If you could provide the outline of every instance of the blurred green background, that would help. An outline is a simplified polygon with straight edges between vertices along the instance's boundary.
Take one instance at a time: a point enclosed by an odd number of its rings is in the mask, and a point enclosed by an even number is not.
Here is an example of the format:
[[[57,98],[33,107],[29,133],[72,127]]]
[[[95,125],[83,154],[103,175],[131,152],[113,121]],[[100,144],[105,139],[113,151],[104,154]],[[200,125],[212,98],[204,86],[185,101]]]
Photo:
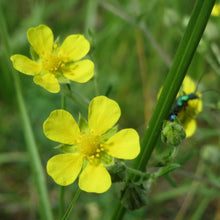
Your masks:
[[[157,94],[165,79],[195,2],[190,0],[183,1],[163,0],[100,1],[90,0],[81,1],[77,0],[46,0],[42,1],[26,0],[1,0],[1,5],[8,27],[10,45],[13,52],[29,56],[29,46],[26,35],[27,30],[40,24],[46,24],[53,30],[55,38],[59,36],[61,41],[70,34],[81,33],[85,35],[91,43],[90,57],[95,63],[95,78],[84,84],[72,83],[72,89],[91,99],[97,95],[107,95],[118,102],[123,112],[119,124],[120,128],[131,127],[136,129],[142,137],[157,100]],[[158,180],[149,192],[148,205],[139,210],[127,213],[124,219],[220,219],[220,174],[219,169],[220,165],[219,126],[220,91],[219,86],[220,80],[220,18],[212,16],[188,72],[198,86],[198,91],[203,92],[203,112],[197,116],[198,127],[194,136],[186,140],[179,148],[179,153],[175,161],[181,164],[181,168],[167,176]],[[39,219],[37,196],[31,176],[30,163],[26,150],[20,118],[11,73],[12,66],[7,55],[0,35],[0,186],[0,219]],[[58,153],[53,147],[57,145],[45,137],[42,130],[42,124],[51,111],[61,107],[61,94],[51,94],[33,83],[33,78],[19,73],[21,81],[23,93],[44,168],[48,159]],[[100,195],[82,193],[69,219],[107,219],[111,214],[122,184],[114,184],[108,192]],[[58,187],[45,172],[47,180],[53,212],[58,220],[58,209],[59,193]],[[87,118],[87,111],[74,103],[71,99],[67,99],[67,108],[77,119],[79,111]],[[65,187],[66,208],[73,197],[76,184]],[[156,151],[152,158],[151,165],[160,156]],[[186,210],[181,209],[185,198],[189,199],[185,202]],[[159,153],[165,150],[167,146],[161,146]],[[183,211],[184,217],[180,218]]]

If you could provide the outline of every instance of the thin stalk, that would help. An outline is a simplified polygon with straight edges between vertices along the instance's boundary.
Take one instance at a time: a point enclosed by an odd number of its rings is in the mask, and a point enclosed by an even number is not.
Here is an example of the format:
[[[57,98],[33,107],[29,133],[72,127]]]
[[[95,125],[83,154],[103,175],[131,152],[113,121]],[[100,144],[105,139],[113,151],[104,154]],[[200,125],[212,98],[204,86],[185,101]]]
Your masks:
[[[59,189],[59,219],[63,219],[62,218],[64,211],[64,186],[60,186]]]
[[[169,72],[163,87],[161,94],[150,121],[149,126],[144,135],[141,144],[141,152],[133,164],[133,168],[143,171],[145,171],[149,160],[160,134],[161,129],[163,121],[167,118],[172,105],[179,90],[186,73],[203,33],[206,26],[213,7],[216,0],[198,0],[193,10],[191,17],[179,46],[171,68]],[[117,205],[114,213],[112,219],[116,220],[123,219],[121,213],[125,212],[121,206],[122,205]],[[138,177],[134,175],[130,175],[128,179],[134,180]]]
[[[59,189],[59,219],[63,219],[62,218],[64,211],[64,203],[65,205],[64,200],[64,186],[60,186]],[[61,94],[61,107],[62,109],[66,109],[66,99],[65,95]]]
[[[71,212],[74,205],[78,198],[80,194],[81,190],[78,188],[72,201],[71,202],[71,203],[65,214],[62,219],[63,220],[67,220]]]
[[[88,35],[89,31],[90,31],[93,33],[95,30],[96,20],[98,5],[98,1],[96,0],[87,0],[86,9],[86,13],[84,27],[84,32],[86,36],[91,37],[93,37]],[[96,96],[100,95],[98,83],[97,78],[98,80],[98,74],[97,69],[96,67],[94,71],[94,75],[93,79]],[[92,47],[96,46],[92,44],[94,44],[94,39],[91,39],[92,42],[91,43]],[[93,57],[91,52],[91,57],[94,62],[95,63],[96,63],[95,60],[94,55]]]
[[[32,172],[39,201],[39,204],[41,209],[40,213],[43,219],[47,220],[51,220],[53,219],[49,200],[44,173],[41,163],[40,158],[32,129],[30,121],[25,104],[22,93],[20,81],[17,71],[11,68],[11,63],[8,64],[11,69],[12,74],[13,78],[17,101],[20,114],[23,127],[24,136],[25,136],[26,145],[29,156]],[[3,42],[5,47],[6,55],[9,59],[11,54],[11,47],[10,49],[9,39],[6,22],[0,4],[0,29]],[[6,60],[9,62],[10,59]]]

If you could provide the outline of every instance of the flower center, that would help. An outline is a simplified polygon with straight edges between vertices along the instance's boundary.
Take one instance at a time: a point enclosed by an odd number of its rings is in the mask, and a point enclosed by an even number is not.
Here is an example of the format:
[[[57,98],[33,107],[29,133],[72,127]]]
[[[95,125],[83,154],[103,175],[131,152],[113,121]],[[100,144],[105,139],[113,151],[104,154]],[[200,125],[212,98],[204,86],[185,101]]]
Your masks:
[[[60,54],[59,51],[60,47],[59,49],[56,43],[55,45],[54,43],[52,51],[48,53],[45,53],[40,57],[42,61],[43,69],[44,69],[53,73],[58,72],[60,72],[60,68],[64,67],[65,65],[68,61],[67,56],[64,54]]]
[[[54,53],[51,53],[47,54],[43,57],[42,62],[43,68],[51,72],[56,72],[60,69],[59,68],[64,66],[65,65],[63,61],[59,55]]]
[[[100,138],[97,136],[96,136],[89,134],[85,134],[87,135],[83,135],[81,140],[80,149],[81,153],[82,153],[89,159],[99,158],[102,151],[104,151],[103,145],[100,141]]]

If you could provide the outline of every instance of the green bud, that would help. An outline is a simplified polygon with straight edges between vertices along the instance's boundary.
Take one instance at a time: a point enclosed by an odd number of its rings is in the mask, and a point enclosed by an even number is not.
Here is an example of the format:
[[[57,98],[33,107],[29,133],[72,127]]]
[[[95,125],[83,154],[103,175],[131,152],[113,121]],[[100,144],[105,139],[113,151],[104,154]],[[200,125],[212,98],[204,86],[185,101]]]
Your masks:
[[[140,184],[131,182],[127,182],[125,187],[121,192],[120,199],[122,204],[125,208],[129,210],[133,210],[138,209],[146,205],[147,199],[147,191],[144,187],[143,184]]]
[[[166,122],[163,124],[163,128],[161,134],[161,139],[165,144],[174,145],[172,146],[177,146],[185,139],[186,135],[185,130],[184,131],[183,127],[178,120],[178,119],[174,118],[176,119],[172,122]]]
[[[126,168],[123,164],[119,163],[115,163],[115,165],[108,167],[107,168],[111,176],[112,183],[113,182],[121,182],[126,180],[127,175]]]

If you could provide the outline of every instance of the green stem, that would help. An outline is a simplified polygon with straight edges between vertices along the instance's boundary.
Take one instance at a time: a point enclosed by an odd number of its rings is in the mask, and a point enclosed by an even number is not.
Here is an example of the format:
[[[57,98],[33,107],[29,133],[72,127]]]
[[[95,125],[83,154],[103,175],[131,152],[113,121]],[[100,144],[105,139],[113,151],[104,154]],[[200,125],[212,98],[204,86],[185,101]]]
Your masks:
[[[146,131],[143,138],[141,145],[142,145],[142,151],[137,159],[135,160],[134,167],[144,171],[150,157],[160,133],[161,128],[163,121],[167,116],[178,92],[182,83],[197,47],[207,23],[214,4],[216,0],[198,0],[193,11],[188,25],[179,46],[171,68],[169,72],[159,99],[154,111],[151,119],[149,123],[149,127]]]
[[[63,219],[62,218],[64,211],[64,186],[60,186],[59,191],[59,219]]]
[[[63,219],[62,218],[64,211],[64,203],[65,205],[64,200],[64,186],[60,186],[59,189],[59,219]],[[61,95],[61,108],[65,110],[66,108],[66,96],[62,94]]]
[[[21,117],[26,144],[27,149],[29,156],[32,170],[32,174],[34,178],[36,188],[40,206],[41,209],[40,214],[42,215],[42,219],[49,220],[53,219],[50,205],[49,200],[48,193],[45,180],[44,171],[42,167],[39,154],[37,150],[37,147],[32,129],[30,121],[25,104],[22,93],[20,81],[18,73],[13,69],[11,67],[11,63],[8,64],[12,72],[14,84],[19,110]],[[0,4],[0,29],[4,46],[5,44],[6,55],[9,59],[11,54],[11,50],[9,42],[9,38],[6,24]]]
[[[139,170],[131,168],[125,165],[127,170],[130,174],[134,174],[134,175],[138,176],[143,179],[148,178],[152,177],[151,176],[151,174],[147,172],[143,172]]]
[[[84,109],[88,109],[88,106],[90,102],[91,101],[84,96],[76,91],[72,91],[70,85],[68,84],[63,84],[65,85],[61,85],[61,92],[63,96],[68,97],[71,99],[78,105]]]
[[[91,44],[94,48],[94,41],[93,36],[89,36],[88,33],[88,31],[91,31],[93,34],[95,27],[96,23],[96,19],[98,6],[98,1],[96,0],[87,0],[86,9],[86,13],[84,27],[84,32],[86,36],[91,37],[93,38],[89,40],[93,42]],[[98,81],[97,82],[98,74],[97,69],[96,67],[94,71],[94,75],[93,79],[96,96],[100,95],[99,94],[99,90]],[[92,52],[90,52],[90,56],[92,59],[94,63],[96,63],[95,60],[94,56],[92,56]]]
[[[63,220],[67,220],[71,212],[74,205],[78,198],[80,194],[81,190],[78,188],[72,201],[71,202],[71,203],[65,214],[62,219]]]
[[[167,117],[184,78],[203,33],[206,26],[213,7],[216,0],[198,0],[195,6],[183,37],[177,50],[177,52],[172,65],[165,82],[161,94],[150,121],[149,126],[144,135],[141,144],[141,152],[133,164],[133,168],[138,169],[142,171],[146,170],[146,167],[159,136],[163,121]],[[112,219],[117,220],[122,219],[122,212],[126,213],[125,212],[121,205],[117,205]],[[134,175],[130,175],[130,180],[134,180],[138,177]]]

